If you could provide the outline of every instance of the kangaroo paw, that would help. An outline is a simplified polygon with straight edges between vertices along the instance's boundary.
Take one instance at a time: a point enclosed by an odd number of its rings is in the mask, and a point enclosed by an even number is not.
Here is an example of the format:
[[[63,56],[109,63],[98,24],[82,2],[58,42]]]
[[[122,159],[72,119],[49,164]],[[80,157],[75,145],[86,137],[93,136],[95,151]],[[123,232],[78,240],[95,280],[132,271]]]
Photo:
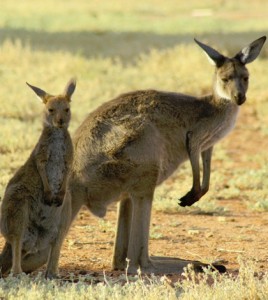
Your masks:
[[[186,194],[186,195],[179,199],[179,205],[183,207],[190,206],[192,205],[200,199],[202,195],[201,193],[197,193],[192,190],[191,191]]]
[[[45,192],[44,193],[43,200],[45,205],[51,206],[53,205],[52,201],[53,203],[53,196],[51,192],[49,191]]]

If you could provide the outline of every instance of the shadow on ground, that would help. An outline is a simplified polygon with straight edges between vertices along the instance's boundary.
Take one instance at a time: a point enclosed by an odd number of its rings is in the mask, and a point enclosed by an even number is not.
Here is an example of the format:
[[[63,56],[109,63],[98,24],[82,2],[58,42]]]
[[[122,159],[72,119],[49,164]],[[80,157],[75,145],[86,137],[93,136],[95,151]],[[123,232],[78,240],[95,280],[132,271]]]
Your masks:
[[[105,58],[118,58],[124,63],[133,63],[142,54],[146,54],[152,49],[162,50],[173,47],[180,44],[186,44],[193,43],[194,35],[188,34],[160,34],[149,32],[124,32],[102,31],[58,32],[34,31],[23,29],[15,29],[7,27],[0,29],[0,37],[1,35],[0,46],[7,40],[14,42],[19,41],[24,45],[30,46],[32,50],[55,51],[65,51],[83,56],[87,58],[94,58],[98,57]],[[262,32],[249,32],[241,33],[209,33],[196,36],[200,39],[218,47],[236,51],[242,46],[265,34]],[[262,52],[262,56],[268,56],[267,46]]]

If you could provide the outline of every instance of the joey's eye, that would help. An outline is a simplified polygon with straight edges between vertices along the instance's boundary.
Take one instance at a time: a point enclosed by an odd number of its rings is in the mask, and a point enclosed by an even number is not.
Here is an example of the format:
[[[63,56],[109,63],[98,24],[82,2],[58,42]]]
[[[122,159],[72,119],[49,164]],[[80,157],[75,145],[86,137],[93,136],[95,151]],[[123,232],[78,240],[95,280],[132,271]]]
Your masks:
[[[65,111],[67,113],[71,110],[68,108],[66,108]]]
[[[229,81],[229,78],[222,78],[222,80],[225,84],[226,83]]]
[[[47,110],[51,113],[55,112],[54,111],[54,109],[50,108]]]
[[[247,76],[246,76],[242,79],[246,82],[248,82],[249,77]]]

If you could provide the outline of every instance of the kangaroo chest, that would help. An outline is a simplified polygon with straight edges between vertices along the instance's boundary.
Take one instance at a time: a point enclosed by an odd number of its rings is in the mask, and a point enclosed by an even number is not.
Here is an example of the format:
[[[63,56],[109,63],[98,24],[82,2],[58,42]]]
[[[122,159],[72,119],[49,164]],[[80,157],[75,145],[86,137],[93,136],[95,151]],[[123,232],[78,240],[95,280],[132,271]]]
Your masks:
[[[65,159],[66,149],[66,144],[64,136],[64,132],[62,130],[58,130],[54,132],[53,133],[50,138],[50,142],[48,146],[48,162],[46,168],[47,175],[50,186],[53,193],[57,193],[59,190],[63,181],[64,175],[66,171]]]
[[[207,130],[200,130],[203,132],[200,138],[200,142],[202,150],[204,150],[212,146],[220,140],[225,136],[234,128],[239,110],[237,106],[231,108],[216,118],[211,122],[210,126],[204,127]]]

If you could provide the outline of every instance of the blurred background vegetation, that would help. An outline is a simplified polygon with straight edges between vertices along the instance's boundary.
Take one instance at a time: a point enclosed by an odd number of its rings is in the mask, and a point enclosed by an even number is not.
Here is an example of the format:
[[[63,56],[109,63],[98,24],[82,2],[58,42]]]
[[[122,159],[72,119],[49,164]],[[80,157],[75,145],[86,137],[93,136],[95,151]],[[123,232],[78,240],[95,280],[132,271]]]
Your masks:
[[[195,95],[205,94],[210,92],[213,70],[202,52],[193,41],[194,36],[209,44],[225,54],[233,55],[250,42],[267,33],[268,25],[268,0],[245,1],[241,0],[206,0],[202,1],[196,0],[142,0],[128,1],[120,0],[104,1],[72,0],[44,1],[26,0],[22,1],[8,0],[1,0],[0,19],[0,196],[3,197],[5,186],[14,172],[28,157],[39,136],[42,124],[41,117],[42,105],[25,83],[25,80],[53,94],[61,93],[69,78],[75,76],[77,80],[77,89],[73,98],[71,132],[75,130],[89,112],[102,103],[126,91],[150,88],[183,92]],[[251,77],[247,103],[242,107],[240,119],[235,130],[246,136],[240,141],[251,143],[250,135],[259,134],[263,143],[256,145],[257,151],[247,156],[243,151],[243,144],[235,153],[230,150],[233,142],[231,135],[217,146],[213,160],[213,169],[211,190],[204,200],[207,204],[204,210],[218,211],[218,207],[214,200],[235,198],[251,202],[249,207],[268,210],[267,148],[268,122],[268,48],[266,44],[260,58],[249,67]],[[178,210],[177,200],[191,186],[191,173],[188,163],[175,173],[169,183],[162,186],[156,194],[156,209]],[[241,165],[236,166],[236,157],[243,157]],[[247,161],[252,163],[252,170],[248,166]],[[235,141],[235,147],[240,143]]]

